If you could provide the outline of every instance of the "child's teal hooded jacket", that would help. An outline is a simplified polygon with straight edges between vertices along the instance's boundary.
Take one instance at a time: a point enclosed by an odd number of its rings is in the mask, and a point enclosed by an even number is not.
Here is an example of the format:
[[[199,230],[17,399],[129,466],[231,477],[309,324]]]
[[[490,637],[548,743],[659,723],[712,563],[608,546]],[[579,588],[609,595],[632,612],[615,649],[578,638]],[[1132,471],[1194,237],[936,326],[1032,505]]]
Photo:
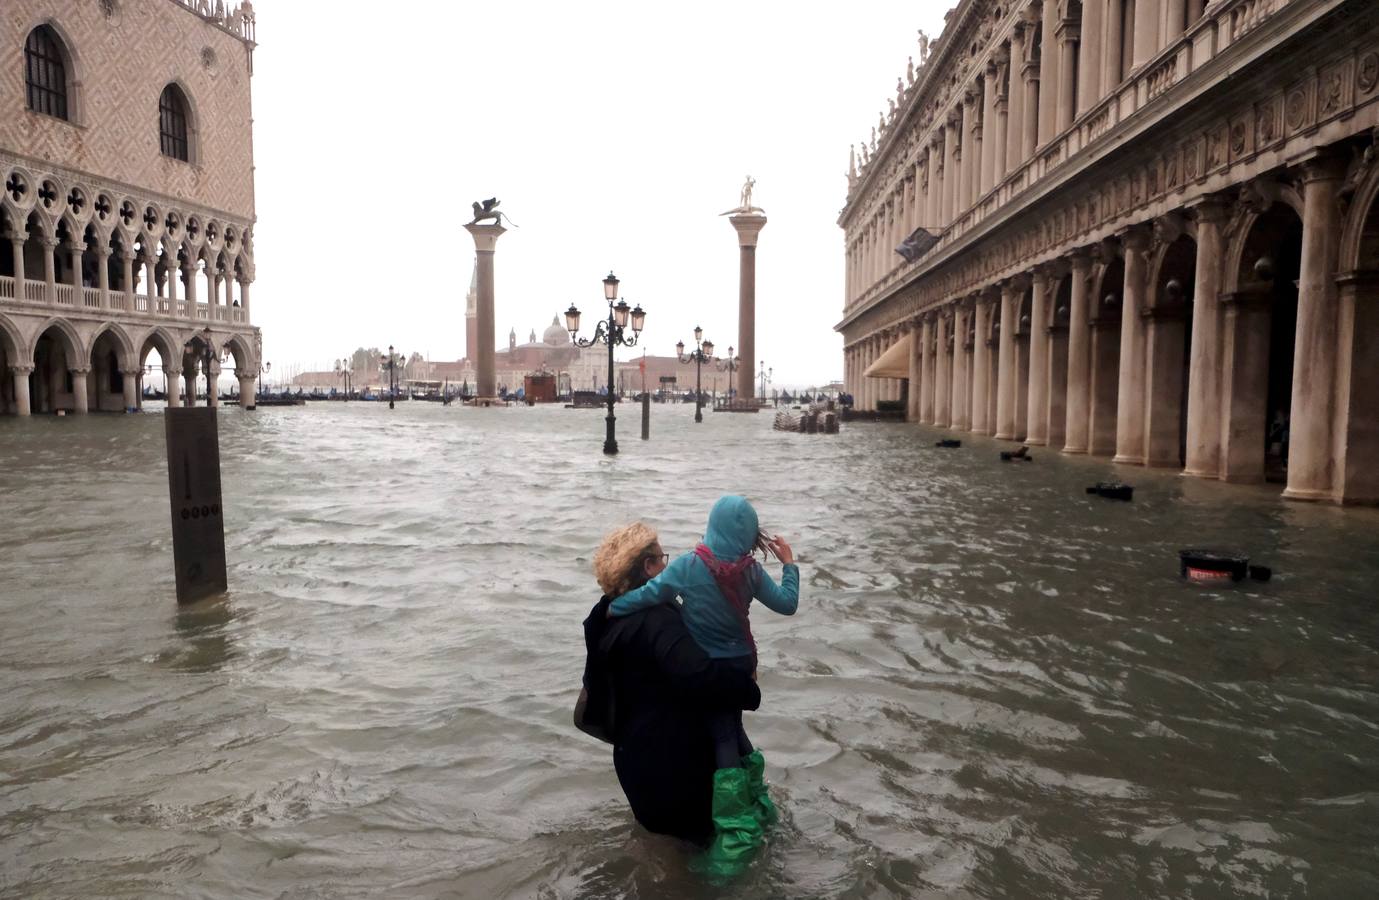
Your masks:
[[[681,597],[684,621],[698,644],[711,658],[726,658],[752,655],[753,648],[738,614],[720,590],[707,566],[693,551],[675,558],[663,572],[643,585],[617,598],[610,606],[610,616],[624,615]],[[758,535],[758,517],[750,502],[741,496],[729,495],[719,499],[712,508],[703,542],[718,561],[733,562],[750,553]],[[797,610],[799,594],[799,568],[793,563],[784,565],[781,584],[777,585],[760,564],[754,562],[746,571],[751,595],[776,613],[791,615]]]

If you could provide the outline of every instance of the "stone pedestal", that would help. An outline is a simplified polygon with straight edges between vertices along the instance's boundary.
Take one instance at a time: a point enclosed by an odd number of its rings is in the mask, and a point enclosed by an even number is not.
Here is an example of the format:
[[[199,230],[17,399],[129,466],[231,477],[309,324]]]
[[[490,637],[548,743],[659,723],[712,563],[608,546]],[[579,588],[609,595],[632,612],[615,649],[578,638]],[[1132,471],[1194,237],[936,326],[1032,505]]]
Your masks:
[[[494,405],[497,395],[495,360],[494,263],[494,255],[498,238],[507,230],[499,224],[471,224],[464,225],[474,240],[477,254],[476,265],[478,287],[476,312],[477,350],[476,402],[482,405]]]
[[[737,352],[741,362],[737,375],[737,392],[739,400],[751,400],[755,395],[756,360],[755,355],[755,260],[758,235],[767,222],[766,216],[752,213],[744,213],[730,216],[729,220],[737,233],[740,253],[739,298],[739,330]]]

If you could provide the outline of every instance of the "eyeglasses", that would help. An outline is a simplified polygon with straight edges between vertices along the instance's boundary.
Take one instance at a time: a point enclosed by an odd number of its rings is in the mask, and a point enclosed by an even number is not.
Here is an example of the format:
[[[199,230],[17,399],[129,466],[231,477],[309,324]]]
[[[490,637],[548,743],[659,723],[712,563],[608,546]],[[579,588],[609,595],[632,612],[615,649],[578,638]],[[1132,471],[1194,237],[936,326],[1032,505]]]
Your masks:
[[[662,553],[660,554],[647,554],[643,559],[647,562],[659,562],[663,565],[668,564],[669,554],[667,553]]]

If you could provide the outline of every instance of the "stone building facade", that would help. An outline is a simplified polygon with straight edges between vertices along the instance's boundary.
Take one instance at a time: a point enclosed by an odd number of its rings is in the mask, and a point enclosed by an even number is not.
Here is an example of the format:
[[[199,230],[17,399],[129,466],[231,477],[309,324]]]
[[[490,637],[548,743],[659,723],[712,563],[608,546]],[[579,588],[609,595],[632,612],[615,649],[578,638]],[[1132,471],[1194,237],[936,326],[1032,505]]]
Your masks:
[[[911,76],[898,82],[894,108],[852,172],[840,224],[846,232],[846,286],[843,319],[846,383],[863,408],[903,397],[913,421],[1230,481],[1280,481],[1285,498],[1379,502],[1379,164],[1379,18],[1371,0],[965,0],[949,12],[944,33]],[[930,235],[938,241],[909,261],[894,249],[909,237],[912,258]]]
[[[169,383],[169,405],[177,405],[180,390],[194,403],[194,381],[209,350],[208,396],[214,404],[220,363],[233,359],[243,404],[252,405],[261,346],[250,316],[250,287],[254,279],[253,234],[255,219],[250,89],[257,23],[249,0],[230,9],[220,0],[8,0],[0,6],[0,340],[0,411],[12,413],[137,409],[148,356],[156,347]]]

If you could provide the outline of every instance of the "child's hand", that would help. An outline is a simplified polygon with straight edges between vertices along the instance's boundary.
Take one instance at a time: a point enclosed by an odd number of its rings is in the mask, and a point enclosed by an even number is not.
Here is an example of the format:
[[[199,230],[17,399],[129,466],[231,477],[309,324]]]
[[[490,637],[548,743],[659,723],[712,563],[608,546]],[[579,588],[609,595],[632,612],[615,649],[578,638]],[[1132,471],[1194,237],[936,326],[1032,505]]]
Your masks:
[[[768,549],[784,564],[792,564],[794,561],[792,549],[785,539],[778,535],[774,535],[767,543]]]

